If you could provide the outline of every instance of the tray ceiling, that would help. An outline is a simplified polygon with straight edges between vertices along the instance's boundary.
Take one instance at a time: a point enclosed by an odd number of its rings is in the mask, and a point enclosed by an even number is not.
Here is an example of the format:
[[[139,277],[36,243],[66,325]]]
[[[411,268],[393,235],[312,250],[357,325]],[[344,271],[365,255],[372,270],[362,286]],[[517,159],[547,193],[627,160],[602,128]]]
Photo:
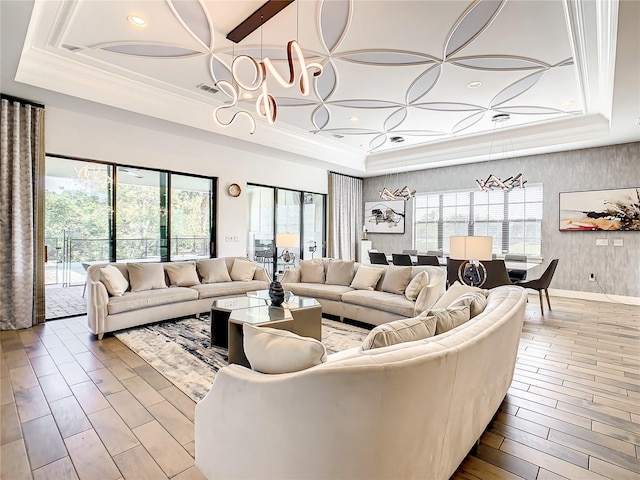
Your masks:
[[[585,133],[603,129],[602,102],[593,89],[609,86],[593,82],[587,40],[598,32],[598,21],[589,32],[584,26],[584,12],[572,2],[511,0],[443,1],[297,0],[237,45],[224,37],[264,2],[246,0],[36,1],[35,6],[17,79],[34,85],[272,147],[299,151],[302,155],[328,156],[352,168],[372,171],[426,163],[469,154],[475,146],[485,154],[499,156],[499,142],[509,138],[511,150],[519,150],[519,138],[557,131],[557,124]],[[257,123],[255,135],[249,135],[249,123],[241,116],[225,129],[211,121],[215,108],[231,102],[217,81],[231,81],[230,65],[240,55],[271,58],[284,77],[287,73],[286,46],[289,40],[298,40],[307,61],[322,64],[323,74],[314,78],[310,95],[302,96],[298,88],[283,88],[267,76],[267,87],[278,103],[278,120],[273,126],[255,114],[256,93],[238,88],[239,102],[234,111],[251,112]],[[238,73],[249,83],[254,73],[245,63]],[[498,125],[491,117],[507,113],[511,119]],[[133,15],[145,19],[142,27],[128,21]],[[45,74],[50,67],[55,74]]]

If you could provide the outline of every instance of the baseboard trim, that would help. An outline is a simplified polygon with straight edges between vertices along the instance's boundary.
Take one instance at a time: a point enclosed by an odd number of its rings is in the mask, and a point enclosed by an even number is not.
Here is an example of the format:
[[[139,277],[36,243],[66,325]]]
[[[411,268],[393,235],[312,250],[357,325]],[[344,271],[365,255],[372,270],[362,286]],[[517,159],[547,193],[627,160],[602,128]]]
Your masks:
[[[612,303],[623,303],[629,305],[636,305],[640,306],[640,297],[625,296],[609,294],[577,291],[554,289],[549,289],[549,294],[552,296],[580,299],[598,301]]]

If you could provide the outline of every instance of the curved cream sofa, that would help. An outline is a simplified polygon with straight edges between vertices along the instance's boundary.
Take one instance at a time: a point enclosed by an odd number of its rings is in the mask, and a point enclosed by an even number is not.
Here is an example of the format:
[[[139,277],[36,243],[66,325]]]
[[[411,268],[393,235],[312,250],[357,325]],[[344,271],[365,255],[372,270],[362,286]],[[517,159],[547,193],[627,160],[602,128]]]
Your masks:
[[[236,365],[220,369],[210,391],[196,407],[195,420],[196,467],[209,479],[449,479],[487,426],[498,409],[512,381],[527,296],[523,288],[503,285],[490,291],[485,311],[464,324],[436,337],[366,351],[356,348],[330,355],[327,362],[296,373],[267,375]]]
[[[231,281],[199,284],[189,287],[173,287],[133,292],[126,292],[123,296],[115,297],[110,295],[104,283],[100,268],[110,264],[119,269],[125,278],[129,280],[127,263],[102,263],[91,265],[87,270],[87,320],[89,329],[101,339],[105,333],[164,320],[207,312],[211,308],[212,302],[216,297],[242,295],[248,292],[267,289],[271,279],[263,267],[257,266],[252,281]],[[233,268],[234,257],[224,257],[225,263],[229,274]],[[170,262],[161,264],[164,266],[181,262]],[[169,285],[168,276],[164,281]]]
[[[446,283],[446,270],[440,267],[432,266],[411,266],[411,280],[420,272],[426,272],[429,280],[427,285],[422,288],[418,294],[416,300],[408,300],[404,294],[398,294],[381,291],[386,272],[390,265],[375,265],[370,267],[380,268],[384,271],[374,290],[359,290],[343,285],[334,285],[322,283],[307,283],[301,282],[300,267],[288,269],[281,280],[283,287],[297,295],[313,297],[322,305],[323,314],[327,314],[359,321],[372,325],[377,325],[404,318],[410,318],[416,316],[433,305],[444,292]],[[326,273],[329,262],[333,259],[323,258]],[[362,264],[355,262],[354,267],[354,275]]]

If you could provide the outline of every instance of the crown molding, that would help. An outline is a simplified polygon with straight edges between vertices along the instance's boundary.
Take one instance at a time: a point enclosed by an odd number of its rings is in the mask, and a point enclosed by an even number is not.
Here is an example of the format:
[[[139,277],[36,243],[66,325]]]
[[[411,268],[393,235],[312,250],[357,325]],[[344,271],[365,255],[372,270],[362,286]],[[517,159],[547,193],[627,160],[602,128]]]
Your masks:
[[[261,122],[252,136],[241,122],[227,128],[217,126],[212,120],[213,109],[220,103],[214,100],[207,104],[196,98],[189,98],[177,91],[171,91],[136,79],[105,71],[43,49],[31,47],[24,50],[19,63],[15,80],[24,83],[87,100],[185,125],[244,142],[242,148],[255,151],[256,144],[295,155],[326,163],[329,168],[343,167],[364,172],[366,155],[355,148],[347,148],[324,138],[282,123],[274,125]],[[169,103],[173,108],[167,109]]]
[[[554,120],[506,130],[504,135],[509,137],[509,144],[512,149],[506,152],[490,152],[494,138],[492,133],[457,138],[402,150],[402,156],[398,150],[390,154],[386,152],[370,155],[366,161],[367,172],[378,172],[383,173],[385,169],[407,167],[414,169],[439,167],[449,165],[500,159],[515,156],[523,156],[528,149],[536,149],[542,147],[558,147],[562,149],[576,142],[588,140],[608,135],[610,131],[608,119],[599,114],[593,114]]]

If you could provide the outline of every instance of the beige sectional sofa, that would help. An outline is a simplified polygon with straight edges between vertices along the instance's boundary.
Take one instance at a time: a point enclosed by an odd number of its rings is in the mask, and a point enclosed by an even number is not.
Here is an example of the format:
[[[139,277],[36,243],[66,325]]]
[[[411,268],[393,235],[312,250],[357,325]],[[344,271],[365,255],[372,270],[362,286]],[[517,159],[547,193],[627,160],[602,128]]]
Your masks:
[[[483,310],[471,319],[439,335],[377,348],[358,347],[329,355],[318,354],[318,341],[308,338],[308,347],[298,348],[279,332],[274,333],[286,348],[279,350],[274,342],[268,342],[269,361],[272,366],[279,356],[291,368],[290,356],[303,352],[312,362],[310,367],[289,373],[266,374],[254,364],[262,357],[250,351],[260,345],[246,341],[271,332],[257,333],[256,327],[245,326],[245,349],[254,369],[233,365],[220,369],[209,393],[195,407],[195,458],[198,469],[210,480],[262,478],[285,479],[446,479],[450,477],[482,434],[498,409],[512,381],[527,299],[526,290],[515,286],[502,286],[488,291]],[[416,319],[402,320],[394,323],[409,324],[432,319],[431,312],[425,312]],[[447,312],[469,309],[458,297],[459,306],[448,305]],[[392,324],[384,324],[373,330],[389,328]],[[303,336],[294,340],[303,343]]]
[[[371,266],[327,258],[300,262],[300,266],[286,271],[281,281],[285,289],[299,295],[315,297],[322,306],[323,313],[377,325],[402,318],[410,318],[431,307],[445,290],[446,271],[440,267],[428,266],[401,267],[393,266]]]
[[[87,271],[87,312],[89,329],[101,338],[105,333],[158,321],[206,312],[210,309],[213,299],[224,296],[242,295],[248,292],[267,289],[271,279],[263,267],[243,259],[229,257],[188,262],[152,263],[105,263],[91,265]]]

